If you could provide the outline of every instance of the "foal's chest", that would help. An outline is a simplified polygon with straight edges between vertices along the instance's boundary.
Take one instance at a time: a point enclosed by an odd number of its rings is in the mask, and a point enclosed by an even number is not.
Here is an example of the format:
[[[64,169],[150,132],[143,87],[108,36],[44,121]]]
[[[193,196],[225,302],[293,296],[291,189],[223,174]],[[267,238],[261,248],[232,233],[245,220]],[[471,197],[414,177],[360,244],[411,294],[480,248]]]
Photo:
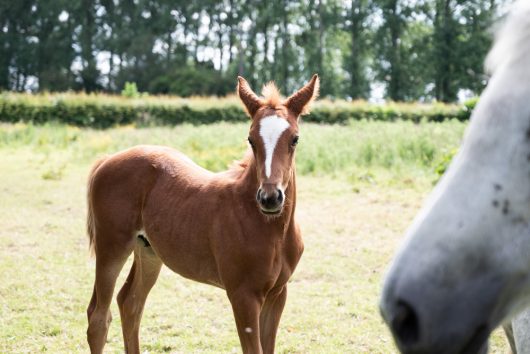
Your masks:
[[[294,272],[299,261],[303,253],[304,247],[300,233],[297,229],[296,232],[292,232],[291,234],[288,234],[283,245],[281,255],[282,262],[281,267],[280,273],[276,284],[286,283],[290,278]]]

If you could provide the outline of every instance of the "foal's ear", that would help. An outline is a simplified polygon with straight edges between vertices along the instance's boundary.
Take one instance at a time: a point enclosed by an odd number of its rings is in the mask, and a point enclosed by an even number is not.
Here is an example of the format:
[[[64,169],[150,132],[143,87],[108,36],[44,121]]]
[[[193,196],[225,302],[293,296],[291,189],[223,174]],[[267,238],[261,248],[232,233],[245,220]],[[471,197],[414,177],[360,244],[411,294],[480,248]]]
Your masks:
[[[297,116],[309,113],[309,108],[311,103],[318,97],[319,93],[319,78],[316,73],[307,84],[288,98],[283,104],[293,113]]]
[[[261,106],[262,102],[257,95],[253,92],[248,83],[242,76],[238,76],[238,82],[237,91],[240,98],[244,105],[247,112],[250,116],[252,118],[257,111]]]

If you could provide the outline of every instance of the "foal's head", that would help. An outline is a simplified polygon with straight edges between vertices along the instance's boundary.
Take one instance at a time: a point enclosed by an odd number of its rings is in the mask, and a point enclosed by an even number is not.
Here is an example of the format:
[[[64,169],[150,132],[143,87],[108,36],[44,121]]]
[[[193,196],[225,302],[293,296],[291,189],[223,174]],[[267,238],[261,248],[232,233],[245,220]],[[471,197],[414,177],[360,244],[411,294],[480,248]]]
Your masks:
[[[285,192],[293,172],[295,149],[299,139],[299,133],[298,126],[299,116],[308,112],[308,107],[318,94],[319,88],[319,77],[315,74],[309,83],[285,100],[281,99],[278,88],[272,83],[265,85],[263,91],[263,98],[258,97],[252,90],[246,80],[242,77],[238,77],[238,93],[252,121],[249,133],[248,140],[253,152],[256,163],[258,183],[259,183],[256,195],[257,201],[262,212],[268,215],[279,215],[282,211],[285,201]]]

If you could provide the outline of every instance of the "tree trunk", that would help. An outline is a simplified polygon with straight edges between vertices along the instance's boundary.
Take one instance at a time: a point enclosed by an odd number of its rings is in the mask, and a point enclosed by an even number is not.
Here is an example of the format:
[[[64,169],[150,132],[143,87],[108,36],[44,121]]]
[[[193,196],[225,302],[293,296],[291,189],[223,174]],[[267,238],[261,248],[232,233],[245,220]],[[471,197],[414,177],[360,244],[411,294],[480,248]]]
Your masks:
[[[82,0],[82,26],[80,39],[81,51],[81,55],[83,62],[83,69],[81,74],[83,83],[84,90],[87,92],[93,92],[97,87],[97,78],[98,74],[94,57],[93,50],[94,49],[93,42],[95,22],[94,16],[95,8],[94,0]]]
[[[223,72],[223,65],[224,53],[223,38],[223,34],[221,30],[222,29],[219,29],[218,38],[218,47],[220,54],[220,64],[219,71],[222,72]]]
[[[14,30],[10,26],[9,22],[9,18],[6,18],[6,22],[1,24],[1,28],[7,28],[8,32],[0,32],[0,90],[6,90],[10,89],[9,78],[9,70],[13,49],[12,51],[10,40],[10,31]]]
[[[288,57],[289,44],[288,39],[288,23],[287,0],[282,1],[283,6],[282,17],[282,89],[284,93],[288,92],[288,78],[289,76]]]
[[[444,37],[443,35],[444,43],[444,54],[442,62],[443,64],[442,69],[445,74],[443,77],[442,88],[442,102],[448,102],[452,100],[452,96],[450,84],[451,84],[451,57],[452,57],[450,48],[452,48],[452,32],[450,27],[451,25],[451,17],[450,0],[446,0],[444,8]]]
[[[323,11],[322,0],[319,0],[318,5],[318,42],[319,44],[317,48],[317,62],[316,69],[320,76],[325,77],[323,65],[323,60],[324,38],[324,34],[325,30],[323,20]]]
[[[250,46],[250,51],[248,61],[250,67],[257,67],[256,63],[257,47],[256,38],[258,30],[258,26],[255,18],[251,18],[253,25],[248,38],[247,42],[247,46]],[[248,77],[251,87],[256,87],[256,80],[253,72],[249,78]]]
[[[234,32],[234,26],[236,25],[235,21],[235,17],[234,15],[237,11],[234,7],[234,2],[233,0],[229,0],[230,11],[229,14],[229,45],[229,61],[228,59],[229,64],[231,64],[233,60],[233,56],[232,49],[234,46],[235,39]]]
[[[113,80],[114,62],[113,58],[114,56],[114,52],[112,48],[110,51],[109,64],[108,83],[107,90],[110,92],[114,91],[113,90]]]
[[[22,73],[22,82],[20,87],[20,91],[24,91],[26,87],[28,78],[28,77],[29,76],[24,73]]]
[[[188,54],[188,49],[186,44],[187,42],[187,38],[189,30],[188,20],[189,21],[191,17],[190,15],[189,18],[186,18],[184,23],[183,26],[184,43],[182,43],[182,62],[185,66],[187,64]],[[178,46],[178,41],[177,44]]]
[[[263,71],[267,74],[269,69],[270,65],[270,64],[268,60],[268,53],[270,49],[270,44],[269,40],[268,31],[269,24],[268,13],[263,25],[263,30],[262,32],[264,36],[264,44],[263,49],[264,53],[263,64]]]
[[[364,15],[363,0],[351,0],[351,7],[350,19],[351,23],[350,31],[351,41],[351,57],[349,70],[350,76],[350,96],[354,99],[364,98],[366,94],[363,86],[365,81],[361,65],[362,55],[361,47],[362,43],[361,32],[362,34],[362,22],[364,19]]]
[[[447,102],[456,100],[456,92],[451,88],[453,69],[452,62],[453,58],[452,51],[454,32],[452,28],[452,23],[451,0],[437,0],[434,27],[434,48],[435,82],[435,96],[438,101]]]
[[[15,82],[15,91],[22,91],[21,87],[20,82],[21,75],[20,70],[19,68],[16,69]]]
[[[400,46],[401,26],[397,6],[397,0],[393,0],[391,3],[389,22],[389,26],[391,39],[390,68],[389,96],[392,100],[397,101],[403,100],[402,87],[402,73],[400,51]]]
[[[244,76],[244,51],[241,44],[241,41],[239,41],[238,44],[238,75],[240,76]],[[251,82],[252,82],[253,76],[250,77]],[[252,66],[252,62],[250,62],[251,67]]]
[[[169,70],[171,63],[171,57],[173,48],[172,47],[171,30],[169,30],[166,37],[167,47],[166,66],[166,70]]]

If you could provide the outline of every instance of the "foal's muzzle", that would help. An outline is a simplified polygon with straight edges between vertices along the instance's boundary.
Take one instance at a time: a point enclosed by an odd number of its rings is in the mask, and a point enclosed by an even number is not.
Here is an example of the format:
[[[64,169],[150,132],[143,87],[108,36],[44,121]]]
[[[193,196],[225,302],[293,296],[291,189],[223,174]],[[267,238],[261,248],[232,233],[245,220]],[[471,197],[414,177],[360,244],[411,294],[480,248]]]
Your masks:
[[[261,210],[264,214],[271,215],[275,215],[281,213],[283,207],[284,201],[284,192],[275,185],[271,184],[264,184],[258,189],[257,193],[256,198]]]

